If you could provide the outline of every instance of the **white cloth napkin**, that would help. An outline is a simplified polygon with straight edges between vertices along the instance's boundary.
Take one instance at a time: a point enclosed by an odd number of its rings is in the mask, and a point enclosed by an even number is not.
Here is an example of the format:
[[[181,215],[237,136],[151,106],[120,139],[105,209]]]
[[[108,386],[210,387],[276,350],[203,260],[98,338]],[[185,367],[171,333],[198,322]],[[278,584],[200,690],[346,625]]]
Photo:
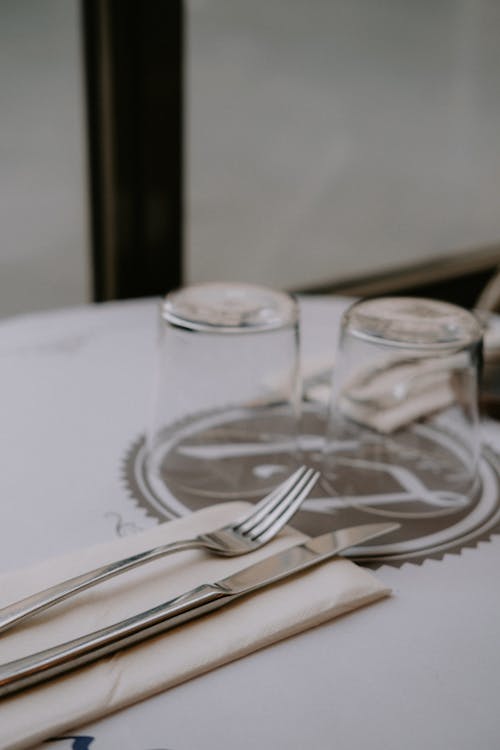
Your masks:
[[[0,700],[0,746],[2,750],[27,747],[55,735],[96,719],[282,639],[384,596],[390,592],[372,574],[345,559],[337,559],[244,598],[222,609],[52,681]],[[243,557],[223,558],[200,551],[184,551],[144,566],[80,594],[78,598],[65,602],[0,636],[0,664],[100,628],[167,600],[201,583],[214,581],[279,550],[299,542],[305,536],[289,528],[262,549]],[[244,515],[249,505],[239,502],[214,506],[131,537],[124,538],[0,577],[0,607],[88,569],[160,544],[206,532]]]
[[[414,421],[445,409],[456,401],[457,397],[453,387],[453,366],[465,366],[462,360],[463,355],[455,355],[443,364],[437,359],[420,363],[398,364],[397,358],[392,362],[388,361],[386,369],[368,368],[360,371],[352,381],[347,383],[342,390],[336,405],[340,412],[355,421],[379,432],[389,434]],[[331,392],[330,386],[323,382],[316,382],[311,377],[311,383],[305,390],[308,399],[325,404],[329,403]]]
[[[446,408],[454,403],[456,399],[452,384],[453,371],[451,358],[447,358],[448,369],[439,369],[439,361],[398,365],[397,362],[385,370],[371,373],[360,378],[362,384],[354,382],[345,386],[338,403],[338,407],[345,415],[382,433],[390,433],[414,421]]]

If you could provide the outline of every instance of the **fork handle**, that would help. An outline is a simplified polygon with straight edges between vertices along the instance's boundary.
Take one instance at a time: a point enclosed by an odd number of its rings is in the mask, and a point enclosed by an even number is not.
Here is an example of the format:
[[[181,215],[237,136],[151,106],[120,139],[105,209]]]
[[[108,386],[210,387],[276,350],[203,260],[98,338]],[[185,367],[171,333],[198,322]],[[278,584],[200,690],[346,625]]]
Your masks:
[[[107,580],[121,573],[172,553],[184,550],[205,547],[201,540],[193,538],[158,546],[117,561],[104,565],[66,580],[20,600],[0,609],[0,633],[36,614],[84,590]]]

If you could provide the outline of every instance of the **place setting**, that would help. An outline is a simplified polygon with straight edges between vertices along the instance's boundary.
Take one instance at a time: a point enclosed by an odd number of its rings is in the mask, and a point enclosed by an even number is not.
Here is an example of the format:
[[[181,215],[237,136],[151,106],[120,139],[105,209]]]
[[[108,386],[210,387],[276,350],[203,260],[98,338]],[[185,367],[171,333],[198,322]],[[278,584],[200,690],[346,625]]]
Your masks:
[[[457,306],[426,299],[399,297],[360,300],[347,305],[339,325],[338,341],[327,376],[305,375],[300,307],[293,295],[251,284],[200,284],[171,292],[160,304],[149,414],[144,416],[145,432],[134,438],[122,459],[127,500],[155,522],[150,528],[2,575],[0,590],[0,747],[24,748],[96,720],[282,640],[388,597],[399,598],[378,570],[437,559],[489,538],[499,527],[497,458],[482,446],[478,404],[484,328],[475,315]]]
[[[213,394],[195,385],[184,403],[172,404],[165,392],[177,376],[189,383],[188,367],[176,355],[177,335],[168,322],[170,306],[176,303],[175,293],[164,303],[158,360],[166,359],[173,371],[161,376],[154,398],[154,416],[146,433],[135,439],[123,459],[124,482],[134,502],[160,522],[201,508],[218,498],[250,498],[266,491],[272,481],[285,476],[292,463],[302,460],[321,471],[320,479],[294,519],[294,526],[310,536],[328,530],[332,523],[352,524],[392,519],[401,523],[399,532],[360,549],[347,550],[345,554],[375,568],[383,563],[399,566],[405,561],[420,562],[483,540],[499,529],[498,457],[492,446],[483,445],[478,407],[483,367],[483,339],[488,340],[488,357],[491,351],[492,331],[485,330],[484,319],[460,307],[435,300],[404,298],[365,299],[348,306],[339,324],[339,340],[329,353],[329,366],[312,367],[299,353],[299,332],[292,312],[265,351],[262,336],[250,341],[240,334],[238,343],[221,335],[219,345],[226,350],[240,345],[252,362],[253,401],[269,405],[248,410],[226,406],[231,401],[230,386],[236,394],[245,377],[238,368],[248,368],[245,356],[230,365],[220,355],[207,364],[200,353],[209,334],[190,342],[190,353],[200,357],[193,369],[205,371]],[[253,348],[262,347],[261,354],[253,356]],[[300,360],[302,382],[297,385]],[[297,389],[304,397],[297,403]],[[167,405],[168,413],[158,417]]]

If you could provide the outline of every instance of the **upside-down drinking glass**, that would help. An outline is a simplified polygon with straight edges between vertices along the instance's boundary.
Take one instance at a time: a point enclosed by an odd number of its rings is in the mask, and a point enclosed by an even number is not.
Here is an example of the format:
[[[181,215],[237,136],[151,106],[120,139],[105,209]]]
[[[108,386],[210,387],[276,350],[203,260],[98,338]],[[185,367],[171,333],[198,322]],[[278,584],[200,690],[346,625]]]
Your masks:
[[[254,285],[231,283],[207,283],[190,286],[168,294],[161,305],[158,374],[151,422],[147,437],[147,480],[153,493],[175,513],[228,499],[260,497],[283,480],[297,464],[297,434],[300,405],[299,344],[299,314],[296,299],[285,293]]]
[[[422,533],[436,529],[435,520],[447,515],[465,513],[479,491],[478,464],[480,449],[478,414],[478,373],[482,348],[482,327],[473,315],[460,307],[436,300],[400,297],[388,297],[358,301],[344,313],[334,369],[324,457],[323,479],[333,500],[379,516],[407,519],[429,525]]]

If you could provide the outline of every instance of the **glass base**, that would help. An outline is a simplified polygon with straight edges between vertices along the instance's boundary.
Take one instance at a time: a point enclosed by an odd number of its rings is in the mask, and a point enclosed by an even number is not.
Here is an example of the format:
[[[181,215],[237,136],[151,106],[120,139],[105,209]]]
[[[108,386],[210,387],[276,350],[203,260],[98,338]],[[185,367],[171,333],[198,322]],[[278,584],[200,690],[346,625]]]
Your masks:
[[[149,451],[147,462],[148,479],[156,494],[171,494],[193,507],[202,507],[211,502],[262,497],[288,476],[299,463],[297,449],[296,418],[291,413],[289,405],[274,405],[254,408],[229,407],[191,416],[166,428],[159,433]]]

